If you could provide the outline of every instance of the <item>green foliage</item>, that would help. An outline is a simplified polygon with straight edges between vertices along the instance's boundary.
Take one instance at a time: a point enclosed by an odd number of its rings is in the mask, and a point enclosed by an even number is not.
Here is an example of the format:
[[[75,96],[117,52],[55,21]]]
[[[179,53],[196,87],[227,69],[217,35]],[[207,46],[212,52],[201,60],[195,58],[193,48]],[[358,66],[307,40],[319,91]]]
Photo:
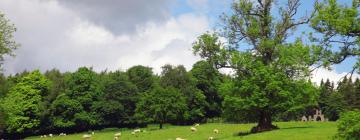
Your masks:
[[[105,75],[102,79],[107,79],[104,85],[104,92],[102,97],[101,95],[100,101],[96,103],[95,107],[97,111],[101,116],[103,120],[105,125],[114,125],[134,123],[135,121],[134,115],[136,106],[135,105],[139,99],[138,90],[136,86],[129,79],[127,74],[123,72],[119,71],[114,71],[116,72],[111,72]]]
[[[8,95],[2,100],[2,106],[7,115],[6,121],[7,131],[14,133],[20,133],[24,132],[28,130],[33,130],[40,125],[40,113],[43,111],[39,105],[43,100],[42,96],[47,95],[51,82],[44,77],[38,70],[32,72],[28,75],[22,78],[21,78],[20,82],[15,85],[10,91]]]
[[[79,130],[87,129],[91,126],[96,125],[100,123],[101,119],[96,111],[95,106],[99,99],[102,94],[102,87],[99,82],[97,74],[91,69],[85,67],[81,67],[75,72],[71,74],[70,78],[66,81],[67,85],[66,86],[67,88],[64,95],[58,96],[55,100],[52,105],[52,109],[53,119],[55,127],[67,127],[75,125]],[[61,104],[65,104],[67,106],[62,106]],[[71,109],[71,112],[67,111]]]
[[[164,88],[156,86],[151,92],[144,94],[141,98],[140,102],[138,102],[136,110],[136,117],[145,122],[155,122],[160,124],[160,129],[162,128],[162,124],[167,123],[172,120],[176,120],[177,119],[182,118],[182,114],[187,111],[187,106],[186,101],[184,97],[180,92],[179,90],[172,87]]]
[[[196,87],[203,92],[206,98],[206,101],[208,104],[205,109],[206,113],[206,117],[210,118],[213,117],[218,117],[221,115],[222,109],[222,97],[218,92],[218,88],[221,83],[222,78],[220,73],[212,65],[205,61],[198,61],[198,62],[194,64],[190,74],[192,74],[196,81]]]
[[[289,0],[285,7],[280,6],[279,9],[273,9],[274,1],[269,0],[261,1],[249,1],[241,0],[233,3],[231,13],[222,17],[225,25],[220,34],[228,40],[229,44],[221,43],[217,34],[206,33],[200,36],[193,46],[194,53],[205,59],[216,68],[230,68],[235,71],[234,78],[222,86],[226,86],[221,88],[224,96],[224,115],[229,120],[239,119],[234,117],[239,117],[245,120],[254,121],[258,121],[258,126],[254,128],[254,132],[270,130],[276,128],[272,124],[272,118],[280,113],[287,112],[293,112],[301,110],[309,106],[314,106],[318,95],[318,91],[311,82],[307,80],[310,75],[310,66],[317,63],[319,47],[315,46],[309,46],[302,43],[302,40],[297,39],[293,42],[286,42],[292,30],[299,25],[307,23],[309,19],[305,17],[306,21],[296,19],[295,16],[300,5],[298,0]],[[280,12],[280,20],[276,20],[273,16],[272,12]],[[247,49],[238,49],[242,44],[246,44]]]
[[[336,136],[335,137],[336,139],[349,140],[356,140],[360,139],[360,112],[358,111],[348,111],[350,112],[343,113],[338,121],[338,132]]]
[[[14,37],[13,35],[16,30],[15,26],[6,18],[4,14],[0,12],[0,61],[3,61],[4,59],[4,55],[12,55],[13,57],[13,50],[17,49],[19,46],[19,44],[15,42]]]
[[[360,33],[360,24],[359,11],[360,2],[357,0],[353,0],[351,5],[347,5],[336,0],[325,0],[320,2],[315,6],[316,10],[314,17],[311,21],[311,26],[316,32],[311,34],[310,40],[322,46],[323,50],[319,57],[325,66],[328,66],[332,64],[337,64],[343,62],[347,58],[359,55],[359,51],[358,47],[360,39],[359,37]],[[359,61],[354,65],[354,70],[360,68]]]
[[[189,73],[188,74],[185,68],[185,67],[181,65],[179,66],[174,67],[170,65],[166,65],[162,67],[162,71],[160,79],[160,85],[163,87],[173,87],[179,90],[186,98],[188,109],[188,111],[184,113],[182,122],[185,123],[198,122],[203,121],[203,120],[205,116],[205,107],[208,106],[208,105],[205,99],[206,98],[202,91],[196,88],[196,85],[194,77]]]
[[[0,136],[2,136],[2,135],[5,131],[6,126],[5,121],[5,115],[6,115],[1,105],[0,108]]]
[[[148,90],[152,89],[152,88],[154,81],[154,76],[152,70],[152,68],[139,65],[138,66],[134,66],[128,69],[127,71],[128,77],[129,75],[129,80],[134,84],[135,84],[139,91],[140,92],[144,92]]]
[[[60,94],[52,103],[50,108],[51,112],[51,120],[53,127],[58,128],[71,128],[77,125],[76,124],[77,119],[75,115],[79,114],[78,113],[83,111],[83,109],[80,103],[77,101],[68,97],[66,94]]]

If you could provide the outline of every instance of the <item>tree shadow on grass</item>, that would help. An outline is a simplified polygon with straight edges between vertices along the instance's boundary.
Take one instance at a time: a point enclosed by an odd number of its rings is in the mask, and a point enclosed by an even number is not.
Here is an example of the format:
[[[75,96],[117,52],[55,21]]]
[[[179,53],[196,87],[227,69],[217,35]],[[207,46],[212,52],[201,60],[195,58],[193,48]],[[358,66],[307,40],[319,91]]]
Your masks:
[[[234,135],[237,136],[246,136],[254,134],[269,132],[274,131],[284,130],[295,129],[302,129],[315,128],[312,126],[296,126],[294,127],[287,127],[278,129],[270,130],[271,131],[256,132],[255,133],[253,132],[248,131],[235,133]]]

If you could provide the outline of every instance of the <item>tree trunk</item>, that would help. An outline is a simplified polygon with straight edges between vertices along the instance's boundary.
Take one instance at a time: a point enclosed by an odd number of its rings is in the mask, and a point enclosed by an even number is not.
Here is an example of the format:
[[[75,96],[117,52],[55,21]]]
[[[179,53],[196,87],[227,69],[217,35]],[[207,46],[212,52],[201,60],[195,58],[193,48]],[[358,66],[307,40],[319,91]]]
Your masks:
[[[272,115],[269,113],[262,111],[260,114],[260,119],[259,117],[258,125],[254,127],[251,129],[251,133],[255,133],[259,132],[268,131],[276,129],[278,129],[278,127],[273,125],[272,122]]]
[[[159,128],[162,129],[163,127],[163,123],[160,122],[159,124]]]

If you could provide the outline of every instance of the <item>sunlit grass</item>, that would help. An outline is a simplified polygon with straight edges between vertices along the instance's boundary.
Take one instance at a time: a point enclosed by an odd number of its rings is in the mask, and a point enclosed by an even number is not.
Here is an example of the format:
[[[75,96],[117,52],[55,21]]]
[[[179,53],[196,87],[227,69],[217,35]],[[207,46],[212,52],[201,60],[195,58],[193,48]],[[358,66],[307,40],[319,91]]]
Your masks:
[[[191,126],[177,126],[165,125],[164,129],[161,130],[157,129],[158,125],[151,125],[146,128],[141,128],[141,130],[145,130],[145,132],[142,132],[135,135],[131,135],[132,129],[106,129],[99,131],[95,131],[95,135],[92,136],[91,140],[109,140],[114,139],[114,134],[120,132],[122,133],[120,140],[174,140],[178,137],[189,140],[207,140],[211,136],[218,140],[233,140],[237,139],[246,140],[313,140],[322,140],[331,139],[336,132],[336,124],[333,122],[280,122],[275,124],[281,128],[277,130],[243,136],[237,136],[237,132],[247,132],[249,129],[256,124],[237,124],[215,123],[201,124],[198,128],[197,126],[198,131],[194,132],[189,131]],[[40,138],[40,136],[35,136],[27,138],[29,139],[39,139],[43,140],[47,139],[60,140],[71,140],[82,139],[82,136],[87,133],[80,133],[64,136],[57,136],[50,138]],[[213,129],[218,129],[220,132],[217,134],[213,134]]]

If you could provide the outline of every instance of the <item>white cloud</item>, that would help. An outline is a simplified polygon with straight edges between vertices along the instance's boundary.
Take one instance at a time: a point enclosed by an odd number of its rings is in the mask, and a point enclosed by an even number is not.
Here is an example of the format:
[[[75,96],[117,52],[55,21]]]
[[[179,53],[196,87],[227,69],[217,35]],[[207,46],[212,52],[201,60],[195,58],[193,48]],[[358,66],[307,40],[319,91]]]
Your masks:
[[[329,70],[322,68],[320,68],[316,70],[312,73],[312,79],[311,77],[312,82],[314,82],[318,85],[320,85],[321,80],[324,79],[324,82],[327,78],[328,79],[333,82],[334,82],[335,85],[348,73],[346,72],[339,73],[333,70]],[[352,76],[352,78],[360,78],[360,75],[356,73],[355,72]]]
[[[198,35],[209,29],[209,22],[206,16],[189,13],[180,15],[176,17],[170,17],[161,22],[157,21],[155,22],[150,20],[136,26],[135,30],[131,33],[127,33],[119,34],[102,25],[87,19],[55,1],[51,1],[35,0],[31,1],[25,0],[2,0],[0,3],[0,11],[3,11],[6,15],[17,27],[19,31],[15,34],[16,40],[23,45],[15,52],[17,56],[14,58],[9,58],[5,61],[4,68],[6,74],[19,72],[25,69],[29,70],[38,69],[43,71],[48,69],[57,68],[63,71],[73,71],[82,66],[92,66],[95,70],[100,71],[106,69],[112,70],[119,69],[126,69],[134,65],[144,65],[154,67],[156,72],[160,72],[160,66],[167,64],[184,64],[189,69],[198,58],[192,55],[191,49],[191,45]]]

